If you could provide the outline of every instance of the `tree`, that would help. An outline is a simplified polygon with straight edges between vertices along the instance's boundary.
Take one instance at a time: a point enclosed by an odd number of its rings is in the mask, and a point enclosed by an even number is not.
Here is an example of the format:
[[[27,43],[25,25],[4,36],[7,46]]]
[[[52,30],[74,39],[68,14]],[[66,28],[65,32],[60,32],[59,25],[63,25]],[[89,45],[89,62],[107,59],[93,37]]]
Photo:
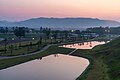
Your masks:
[[[29,45],[30,47],[32,50],[33,43],[31,41]]]
[[[75,33],[76,34],[80,34],[80,30],[75,30],[74,34]]]
[[[42,31],[45,35],[44,39],[45,37],[45,43],[47,38],[48,40],[50,37],[51,29],[49,28],[43,28],[45,29],[40,28],[41,31],[42,29]]]
[[[21,37],[24,37],[25,35],[25,27],[16,27],[14,30],[14,35],[15,33],[16,37],[18,37],[20,41],[19,44],[20,47],[21,45]]]
[[[57,29],[56,31],[53,31],[53,37],[55,40],[56,43],[58,33]]]
[[[50,27],[49,29],[46,30],[46,34],[48,40],[49,39],[51,31]]]
[[[10,47],[11,56],[12,55],[14,47],[12,44]]]
[[[5,33],[5,29],[2,27],[0,27],[0,33]]]
[[[4,31],[5,31],[5,41],[4,39],[5,43],[5,54],[7,50],[7,38],[8,28],[6,27]]]
[[[42,43],[42,36],[37,43],[38,47],[38,51],[39,50],[40,46]]]
[[[69,33],[68,31],[64,31],[65,39],[66,40],[67,40]]]
[[[30,49],[29,48],[29,43],[27,46],[27,52],[28,54]]]

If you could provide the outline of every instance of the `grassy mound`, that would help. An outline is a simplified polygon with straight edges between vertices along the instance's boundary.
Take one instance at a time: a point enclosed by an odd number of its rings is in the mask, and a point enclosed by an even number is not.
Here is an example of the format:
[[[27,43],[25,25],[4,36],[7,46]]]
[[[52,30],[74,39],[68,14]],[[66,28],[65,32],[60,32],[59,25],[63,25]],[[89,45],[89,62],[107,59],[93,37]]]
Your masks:
[[[105,64],[107,65],[108,69],[107,73],[109,74],[110,80],[120,80],[120,38],[118,38],[104,45],[96,46],[98,47],[93,48],[93,52],[96,52],[94,54],[101,56],[102,56],[102,58]]]

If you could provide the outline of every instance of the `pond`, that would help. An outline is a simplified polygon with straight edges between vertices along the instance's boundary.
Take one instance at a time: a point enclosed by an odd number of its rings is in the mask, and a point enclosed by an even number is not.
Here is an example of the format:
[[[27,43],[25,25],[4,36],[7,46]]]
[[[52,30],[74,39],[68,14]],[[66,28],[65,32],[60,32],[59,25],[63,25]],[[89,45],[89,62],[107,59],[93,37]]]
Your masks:
[[[79,49],[91,49],[97,45],[105,44],[105,42],[104,41],[98,42],[100,41],[93,41],[91,42],[86,42],[73,44],[65,45],[59,47],[63,47],[70,48]]]
[[[74,80],[86,69],[89,64],[89,61],[86,59],[78,57],[67,55],[59,54],[56,54],[52,55],[38,59],[24,63],[16,66],[1,70],[0,71],[0,80]]]

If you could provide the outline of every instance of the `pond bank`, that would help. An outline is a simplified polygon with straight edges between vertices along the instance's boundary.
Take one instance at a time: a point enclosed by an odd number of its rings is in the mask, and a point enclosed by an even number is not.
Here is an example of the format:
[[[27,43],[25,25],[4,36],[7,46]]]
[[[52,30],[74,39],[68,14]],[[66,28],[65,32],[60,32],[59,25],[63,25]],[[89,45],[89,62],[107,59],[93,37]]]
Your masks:
[[[75,56],[76,56],[85,58],[89,60],[90,62],[89,66],[87,68],[76,80],[110,80],[106,78],[108,78],[107,68],[108,69],[105,65],[102,59],[103,58],[96,55],[93,55],[95,54],[91,51],[93,50],[78,50],[74,53],[70,55]]]

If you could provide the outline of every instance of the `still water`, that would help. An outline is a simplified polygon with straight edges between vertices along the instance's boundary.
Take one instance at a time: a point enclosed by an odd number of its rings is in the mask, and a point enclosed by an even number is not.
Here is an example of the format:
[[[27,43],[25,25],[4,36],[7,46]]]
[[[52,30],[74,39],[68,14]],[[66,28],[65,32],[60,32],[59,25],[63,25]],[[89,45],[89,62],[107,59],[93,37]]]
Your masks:
[[[103,41],[99,42],[97,41],[93,41],[91,42],[86,42],[73,44],[65,45],[59,47],[63,47],[70,48],[79,49],[91,49],[97,45],[105,44],[105,42]]]
[[[74,80],[86,69],[89,64],[89,61],[86,59],[78,57],[76,57],[68,55],[58,54],[54,54],[56,55],[52,55],[45,57],[41,58],[43,59],[38,59],[24,63],[16,66],[1,70],[0,71],[0,80]]]

